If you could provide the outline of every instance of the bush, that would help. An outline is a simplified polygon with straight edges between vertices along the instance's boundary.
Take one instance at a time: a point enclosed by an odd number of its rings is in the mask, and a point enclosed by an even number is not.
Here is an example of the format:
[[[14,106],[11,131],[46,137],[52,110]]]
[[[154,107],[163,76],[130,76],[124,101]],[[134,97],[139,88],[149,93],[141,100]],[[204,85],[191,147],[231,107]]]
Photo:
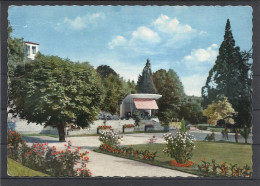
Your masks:
[[[197,126],[198,129],[203,130],[207,130],[208,127],[206,126]]]
[[[40,171],[52,176],[83,176],[81,177],[91,176],[91,172],[86,168],[86,163],[89,159],[87,156],[88,152],[80,153],[79,152],[80,147],[74,151],[71,149],[71,145],[70,140],[67,146],[65,143],[66,150],[57,151],[55,146],[49,148],[48,143],[43,144],[39,143],[35,144],[33,142],[32,146],[28,146],[25,141],[23,142],[17,138],[16,132],[9,131],[8,136],[9,140],[8,149],[8,157],[12,158],[16,161],[19,162],[28,167],[35,170]],[[78,163],[81,167],[80,169],[75,169],[75,167]],[[14,135],[16,140],[15,144],[13,139]],[[18,144],[16,139],[20,142]],[[17,151],[14,150],[17,149]]]
[[[170,155],[170,157],[175,159],[177,163],[185,163],[189,160],[190,160],[193,154],[192,155],[192,151],[196,148],[195,147],[193,140],[191,136],[185,132],[177,132],[177,136],[174,137],[171,133],[164,135],[164,138],[167,143],[167,147],[162,150],[169,155]]]
[[[252,172],[250,171],[250,167],[247,165],[246,164],[243,168],[239,167],[235,164],[233,164],[227,165],[226,162],[219,164],[216,163],[215,160],[212,160],[212,164],[211,162],[207,162],[204,157],[201,165],[198,165],[198,170],[205,175],[210,176],[220,176],[239,177],[248,177],[252,176]]]
[[[19,148],[19,144],[23,143],[22,142],[22,138],[21,133],[18,133],[14,131],[10,130],[8,132],[8,157],[9,157],[16,161],[18,160],[19,153],[18,148]]]
[[[118,133],[111,131],[105,131],[101,133],[99,137],[99,141],[103,144],[106,144],[111,146],[115,146],[119,145],[122,139],[118,134]]]

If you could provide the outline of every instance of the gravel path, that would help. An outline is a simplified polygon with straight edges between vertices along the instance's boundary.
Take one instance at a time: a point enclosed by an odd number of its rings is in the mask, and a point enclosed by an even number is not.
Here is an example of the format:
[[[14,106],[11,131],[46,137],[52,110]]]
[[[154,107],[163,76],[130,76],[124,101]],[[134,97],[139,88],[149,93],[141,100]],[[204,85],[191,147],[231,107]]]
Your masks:
[[[100,144],[97,136],[89,136],[87,137],[67,137],[65,141],[71,141],[72,147],[81,147],[81,152],[89,151],[89,157],[90,161],[88,162],[87,166],[91,171],[93,176],[114,177],[114,176],[125,177],[141,177],[145,176],[150,177],[197,177],[197,176],[190,174],[170,169],[159,167],[132,160],[116,157],[100,153],[94,152],[93,149],[97,148]],[[48,142],[49,147],[56,146],[57,149],[60,150],[64,149],[67,142],[58,142],[58,139],[46,136],[30,137],[27,136],[22,138],[27,141],[29,146],[33,141],[36,143],[43,143]],[[148,137],[152,137],[153,134],[146,135],[138,134],[135,136],[130,134],[126,134],[122,143],[122,145],[139,144],[148,143]]]

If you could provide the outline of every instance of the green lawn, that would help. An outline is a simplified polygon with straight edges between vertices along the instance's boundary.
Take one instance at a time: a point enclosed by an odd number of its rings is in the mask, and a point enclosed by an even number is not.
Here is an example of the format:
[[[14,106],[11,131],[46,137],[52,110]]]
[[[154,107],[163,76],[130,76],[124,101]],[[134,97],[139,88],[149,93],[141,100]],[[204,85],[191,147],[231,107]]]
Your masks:
[[[11,176],[27,176],[31,177],[36,176],[50,176],[41,172],[36,171],[24,166],[17,162],[9,158],[8,159],[8,165],[7,163],[8,171],[8,175]]]
[[[58,138],[59,136],[55,134],[22,134],[22,136],[47,136],[55,138]]]
[[[202,159],[204,158],[208,161],[215,159],[217,163],[221,163],[225,162],[229,164],[229,163],[236,164],[239,166],[243,166],[247,164],[252,167],[252,150],[251,146],[252,145],[239,143],[239,144],[234,143],[216,142],[195,142],[195,147],[194,154],[191,160],[196,164],[200,164]],[[158,157],[155,159],[161,162],[168,162],[172,159],[166,155],[162,152],[163,148],[167,145],[163,144],[149,144],[147,145],[134,145],[135,150],[136,149],[147,149],[152,152],[157,151],[157,153]]]
[[[187,167],[175,167],[170,165],[169,163],[172,159],[162,152],[163,148],[167,145],[163,144],[150,144],[134,145],[133,148],[138,150],[142,149],[143,150],[147,149],[151,152],[157,151],[157,156],[154,161],[137,160],[142,162],[159,166],[173,169],[194,174],[201,175],[198,171],[197,165],[202,164],[201,160],[204,158],[208,161],[212,162],[212,159],[215,159],[216,163],[221,164],[225,162],[229,165],[230,163],[235,164],[241,167],[241,168],[247,164],[252,168],[252,150],[251,145],[247,144],[238,143],[238,144],[234,143],[220,142],[195,142],[195,147],[194,154],[191,160],[194,162],[194,166],[186,168]],[[118,156],[117,154],[105,153],[108,154]],[[104,153],[105,152],[98,150],[95,151]],[[134,158],[130,159],[138,160]]]

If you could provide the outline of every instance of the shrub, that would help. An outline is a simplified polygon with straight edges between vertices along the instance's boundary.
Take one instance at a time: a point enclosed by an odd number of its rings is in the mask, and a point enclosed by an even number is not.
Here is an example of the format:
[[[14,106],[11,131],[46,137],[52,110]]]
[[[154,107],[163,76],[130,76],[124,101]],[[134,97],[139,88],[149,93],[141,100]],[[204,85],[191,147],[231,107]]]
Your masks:
[[[115,146],[119,145],[122,139],[123,138],[119,136],[118,133],[111,131],[105,131],[101,133],[99,137],[99,141],[103,144],[106,144],[111,146]]]
[[[242,168],[237,166],[237,164],[232,164],[230,163],[229,165],[225,162],[221,164],[217,164],[214,159],[212,162],[207,162],[204,157],[201,165],[198,165],[198,170],[202,173],[207,176],[220,176],[239,177],[248,177],[252,176],[252,172],[250,171],[250,167],[247,165],[246,165]]]
[[[203,130],[207,130],[208,127],[206,126],[197,126],[198,129]]]
[[[82,177],[91,176],[91,172],[86,168],[86,163],[89,159],[87,156],[88,152],[80,153],[79,152],[80,147],[75,150],[72,150],[70,140],[69,143],[64,145],[67,149],[59,151],[58,152],[55,146],[51,147],[48,146],[48,143],[43,144],[41,143],[34,144],[34,143],[30,146],[27,145],[26,141],[19,140],[19,137],[17,143],[17,136],[20,136],[20,134],[16,135],[17,133],[13,131],[9,131],[8,136],[9,140],[8,149],[8,157],[12,158],[13,157],[17,158],[14,160],[19,162],[28,167],[35,170],[40,171],[52,176],[80,176]],[[80,170],[75,168],[79,163],[80,167],[81,165]],[[16,141],[14,144],[13,136]],[[17,153],[16,155],[13,153]]]
[[[16,161],[18,160],[19,153],[18,148],[19,148],[19,144],[23,143],[22,142],[22,138],[21,133],[18,133],[14,131],[10,130],[8,132],[8,157],[9,157]]]
[[[177,132],[177,135],[175,136],[174,137],[171,133],[167,134],[164,135],[164,138],[167,143],[166,146],[163,151],[169,155],[170,155],[170,157],[175,159],[177,163],[186,163],[186,161],[190,160],[193,154],[192,153],[192,152],[195,148],[194,141],[193,143],[193,139],[189,134],[182,132]]]

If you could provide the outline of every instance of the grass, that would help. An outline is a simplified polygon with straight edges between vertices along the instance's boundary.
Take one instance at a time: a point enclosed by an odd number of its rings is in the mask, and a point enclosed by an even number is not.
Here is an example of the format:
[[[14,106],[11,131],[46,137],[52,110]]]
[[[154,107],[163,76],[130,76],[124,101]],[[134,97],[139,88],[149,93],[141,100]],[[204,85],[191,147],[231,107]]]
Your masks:
[[[24,166],[17,162],[9,158],[8,159],[8,165],[7,163],[8,171],[8,175],[11,176],[30,176],[28,177],[39,176],[41,177],[46,176],[50,176],[41,172],[37,171],[36,171]]]
[[[197,165],[200,165],[203,158],[204,158],[211,163],[212,159],[216,160],[216,163],[221,164],[225,162],[229,165],[230,163],[235,164],[241,167],[248,165],[252,168],[252,150],[251,145],[247,144],[238,143],[216,142],[195,142],[195,147],[194,154],[191,160],[194,162],[194,166],[190,167],[175,167],[170,165],[169,163],[173,158],[169,157],[162,151],[166,145],[164,144],[150,144],[134,145],[133,148],[137,150],[143,150],[147,149],[151,152],[157,152],[157,156],[154,161],[136,160],[138,159],[130,158],[132,159],[146,163],[177,170],[194,174],[199,175],[203,175],[197,170]],[[97,152],[105,152],[97,150]],[[116,155],[110,153],[108,155]]]
[[[22,134],[22,136],[47,136],[55,138],[58,138],[59,136],[55,134]]]

